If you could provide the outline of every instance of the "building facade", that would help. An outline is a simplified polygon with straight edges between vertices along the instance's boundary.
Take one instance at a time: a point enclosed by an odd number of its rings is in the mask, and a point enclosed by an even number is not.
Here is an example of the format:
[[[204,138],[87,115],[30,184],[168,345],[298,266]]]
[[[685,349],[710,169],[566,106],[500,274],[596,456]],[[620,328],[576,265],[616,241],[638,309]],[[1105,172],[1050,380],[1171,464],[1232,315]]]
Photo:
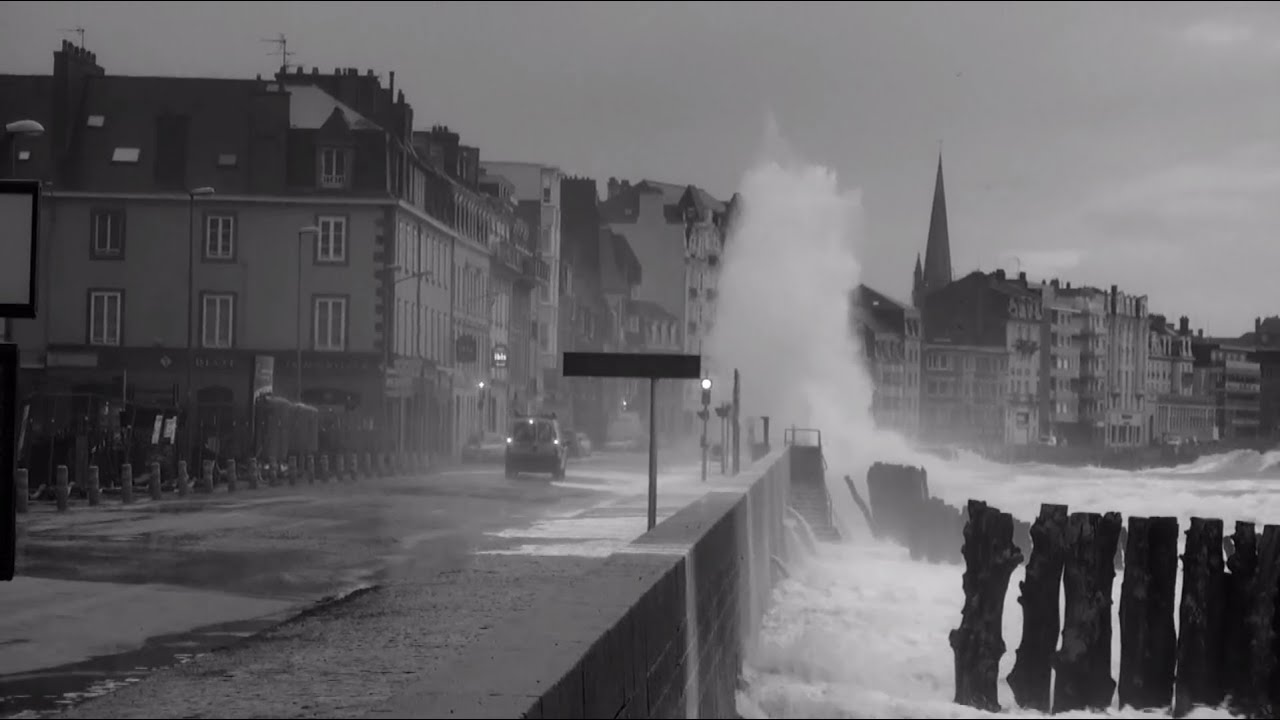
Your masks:
[[[1106,417],[1106,443],[1108,447],[1138,447],[1148,444],[1147,425],[1146,379],[1149,342],[1149,321],[1146,297],[1121,293],[1114,284],[1110,290],[1107,309],[1107,329],[1109,336],[1109,376],[1110,404]]]
[[[1280,316],[1273,316],[1266,318],[1255,318],[1254,332],[1242,339],[1252,343],[1254,350],[1253,358],[1258,362],[1260,371],[1260,418],[1259,431],[1260,437],[1280,441]]]
[[[1249,442],[1259,439],[1261,426],[1261,367],[1256,358],[1254,346],[1249,341],[1236,338],[1205,338],[1201,332],[1191,341],[1199,392],[1214,398],[1216,439],[1231,442]]]
[[[561,378],[559,336],[559,314],[562,217],[560,182],[563,174],[558,167],[534,163],[485,161],[482,170],[484,175],[502,177],[512,184],[522,218],[528,223],[530,234],[536,244],[538,256],[544,263],[549,274],[545,280],[539,279],[536,303],[538,317],[534,337],[538,350],[537,386],[530,400],[534,408],[551,407],[560,404]]]
[[[935,361],[926,360],[922,381],[925,385],[922,401],[922,431],[927,417],[932,419],[931,432],[938,430],[941,417],[955,417],[955,410],[938,413],[930,406],[954,407],[958,400],[969,396],[987,404],[994,401],[975,385],[953,383],[934,386],[932,395],[928,383],[929,374],[978,372],[978,356],[985,357],[983,373],[1002,371],[1002,388],[998,395],[1001,405],[999,442],[1010,445],[1024,445],[1039,441],[1039,427],[1041,350],[1040,345],[1043,311],[1040,295],[1027,285],[1024,277],[1010,281],[1002,269],[989,274],[974,272],[928,294],[925,298],[922,316],[926,346],[964,348],[964,364],[957,368],[947,365],[946,354],[940,348],[933,353]]]
[[[859,285],[850,295],[850,328],[855,337],[859,338],[864,360],[873,383],[873,398],[872,413],[878,427],[897,432],[907,438],[915,438],[919,432],[921,408],[921,385],[922,347],[920,312],[865,285]]]
[[[923,342],[921,381],[923,389],[919,434],[922,440],[932,445],[957,445],[976,450],[991,451],[1005,444],[1008,431],[1006,396],[1011,353],[1002,345],[963,345],[940,340]]]
[[[1169,323],[1163,315],[1152,315],[1150,319],[1150,336],[1146,377],[1146,384],[1148,437],[1151,444],[1180,444],[1184,442],[1209,442],[1213,440],[1216,414],[1213,396],[1196,394],[1194,362],[1188,318],[1183,316],[1176,327]]]
[[[1040,336],[1041,352],[1039,409],[1041,437],[1050,444],[1065,444],[1080,420],[1079,395],[1081,364],[1081,345],[1079,337],[1083,323],[1082,313],[1061,292],[1061,283],[1056,279],[1038,286],[1042,308],[1042,320]]]

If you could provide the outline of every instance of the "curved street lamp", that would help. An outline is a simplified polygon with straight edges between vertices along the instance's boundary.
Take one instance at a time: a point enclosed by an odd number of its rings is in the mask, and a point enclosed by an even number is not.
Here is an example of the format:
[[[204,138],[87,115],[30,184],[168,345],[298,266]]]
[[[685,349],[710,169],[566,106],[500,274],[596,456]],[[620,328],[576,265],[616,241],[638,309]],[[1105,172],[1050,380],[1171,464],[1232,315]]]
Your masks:
[[[191,462],[191,454],[194,447],[195,426],[193,401],[194,329],[194,267],[195,249],[194,212],[196,198],[211,196],[216,192],[213,187],[203,186],[187,190],[189,200],[188,235],[188,260],[186,364],[186,384],[185,401],[187,418],[186,423],[186,459]]]
[[[10,145],[10,177],[16,177],[18,156],[16,137],[21,136],[38,136],[44,134],[45,128],[40,122],[30,119],[21,119],[5,124],[5,134],[8,138]]]

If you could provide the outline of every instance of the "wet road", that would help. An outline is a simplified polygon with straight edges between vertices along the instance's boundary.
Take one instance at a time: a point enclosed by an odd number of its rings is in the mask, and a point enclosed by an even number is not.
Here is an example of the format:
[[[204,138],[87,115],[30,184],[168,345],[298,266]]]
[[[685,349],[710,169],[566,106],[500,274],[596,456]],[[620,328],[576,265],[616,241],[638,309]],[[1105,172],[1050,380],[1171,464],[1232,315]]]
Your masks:
[[[262,489],[195,499],[73,509],[67,513],[35,511],[21,522],[19,580],[0,590],[0,716],[38,716],[134,683],[159,669],[268,630],[263,637],[291,637],[303,647],[285,654],[294,666],[295,655],[318,649],[307,633],[334,634],[333,619],[375,603],[393,603],[376,614],[390,624],[381,633],[362,631],[336,644],[333,657],[314,657],[316,675],[350,666],[357,645],[369,651],[361,666],[387,662],[385,694],[391,692],[407,658],[387,653],[389,631],[419,645],[425,637],[404,624],[449,604],[469,607],[465,614],[439,612],[429,631],[444,634],[424,646],[443,662],[449,650],[510,612],[559,575],[581,572],[609,546],[643,533],[644,457],[605,455],[576,463],[564,482],[529,476],[510,481],[492,468],[461,469],[427,477],[362,480],[352,483]],[[136,699],[124,700],[130,716],[191,715],[191,708],[162,708],[170,690],[136,687],[130,690],[154,694],[147,710]],[[591,543],[598,545],[572,557],[529,559],[530,544]],[[218,656],[263,652],[279,661],[278,642],[258,639]],[[303,691],[296,701],[301,715],[317,715],[315,693]],[[690,494],[672,491],[664,499],[664,515],[689,501]],[[259,715],[263,708],[244,687],[234,694],[246,698],[243,715]],[[108,716],[114,696],[84,709],[91,716]],[[298,612],[334,596],[348,596],[298,618]],[[283,700],[270,682],[262,687],[262,702]],[[335,699],[329,706],[339,715],[351,709]],[[218,701],[214,715],[238,714]],[[367,678],[350,695],[369,695]],[[327,636],[319,650],[334,644]]]

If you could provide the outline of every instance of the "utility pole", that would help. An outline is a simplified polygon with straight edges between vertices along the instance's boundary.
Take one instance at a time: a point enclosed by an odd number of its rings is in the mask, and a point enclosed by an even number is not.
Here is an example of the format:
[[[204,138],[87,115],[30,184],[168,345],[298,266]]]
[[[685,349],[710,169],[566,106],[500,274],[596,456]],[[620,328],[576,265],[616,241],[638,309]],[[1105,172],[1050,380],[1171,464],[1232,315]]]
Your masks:
[[[701,400],[702,408],[697,414],[702,422],[701,445],[701,481],[706,482],[707,478],[708,456],[709,451],[707,433],[710,413],[709,408],[711,397],[712,380],[704,377],[701,381]]]
[[[717,406],[715,410],[717,417],[721,419],[720,432],[721,464],[721,474],[724,475],[728,473],[728,456],[729,452],[728,433],[728,427],[727,420],[729,416],[731,408],[729,403],[725,402]]]
[[[740,417],[740,372],[735,368],[733,375],[731,423],[733,462],[732,466],[734,476],[740,472],[740,438],[741,434]]]

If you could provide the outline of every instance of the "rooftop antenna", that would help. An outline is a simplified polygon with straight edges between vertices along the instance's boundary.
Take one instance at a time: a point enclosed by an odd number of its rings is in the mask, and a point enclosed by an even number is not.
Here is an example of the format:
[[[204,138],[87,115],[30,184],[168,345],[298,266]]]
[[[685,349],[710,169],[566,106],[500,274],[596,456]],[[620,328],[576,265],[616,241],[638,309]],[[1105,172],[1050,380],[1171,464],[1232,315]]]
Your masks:
[[[60,32],[65,33],[75,33],[78,35],[79,45],[82,49],[85,48],[85,37],[86,31],[83,27],[77,26],[78,27],[61,29]]]
[[[286,37],[283,33],[279,33],[276,38],[266,38],[261,41],[268,42],[276,45],[276,49],[270,54],[279,56],[280,60],[280,73],[287,73],[291,66],[289,59],[296,53],[288,50],[288,42]]]

